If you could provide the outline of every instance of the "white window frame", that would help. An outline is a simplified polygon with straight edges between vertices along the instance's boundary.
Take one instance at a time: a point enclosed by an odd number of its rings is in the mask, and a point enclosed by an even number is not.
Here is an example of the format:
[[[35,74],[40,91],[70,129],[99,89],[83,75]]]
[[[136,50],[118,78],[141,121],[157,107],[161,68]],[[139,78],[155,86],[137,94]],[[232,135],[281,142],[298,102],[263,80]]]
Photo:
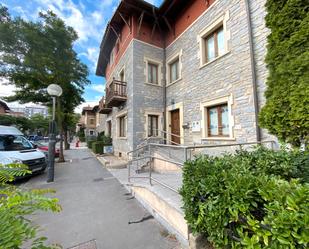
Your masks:
[[[144,71],[145,79],[145,83],[148,84],[155,86],[162,86],[162,67],[163,63],[158,60],[152,59],[153,58],[144,57],[145,68]],[[148,82],[148,63],[153,64],[158,66],[158,84],[156,84]]]
[[[229,11],[226,11],[222,16],[217,19],[198,34],[197,39],[200,48],[198,52],[198,58],[200,58],[200,68],[202,68],[207,65],[215,61],[224,56],[230,52],[229,50],[230,30],[227,30],[227,22],[229,19]],[[206,54],[206,44],[205,39],[208,37],[219,28],[222,26],[223,27],[224,41],[224,52],[223,54],[216,57],[210,61],[207,61]]]
[[[232,94],[230,95],[203,102],[200,104],[200,108],[202,112],[202,123],[201,121],[202,127],[202,139],[209,140],[235,140],[234,133],[234,118],[232,114],[233,100],[233,96]],[[228,108],[229,128],[229,136],[209,136],[208,131],[208,110],[209,108],[215,106],[220,105],[223,104],[227,104]]]
[[[167,86],[169,86],[181,80],[182,78],[182,48],[178,53],[171,55],[173,56],[168,57],[166,65],[167,77]],[[179,61],[179,78],[176,80],[172,82],[171,81],[170,68],[171,64],[173,64],[178,57]]]

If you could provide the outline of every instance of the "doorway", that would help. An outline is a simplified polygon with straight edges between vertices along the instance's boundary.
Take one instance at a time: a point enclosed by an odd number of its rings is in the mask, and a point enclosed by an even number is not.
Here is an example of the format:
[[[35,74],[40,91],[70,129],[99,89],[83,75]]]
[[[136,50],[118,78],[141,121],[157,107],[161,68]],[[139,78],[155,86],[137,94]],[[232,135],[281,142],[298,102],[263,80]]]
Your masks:
[[[179,109],[177,109],[170,112],[171,114],[171,133],[174,135],[171,135],[171,140],[173,143],[174,144],[180,144],[180,118]]]

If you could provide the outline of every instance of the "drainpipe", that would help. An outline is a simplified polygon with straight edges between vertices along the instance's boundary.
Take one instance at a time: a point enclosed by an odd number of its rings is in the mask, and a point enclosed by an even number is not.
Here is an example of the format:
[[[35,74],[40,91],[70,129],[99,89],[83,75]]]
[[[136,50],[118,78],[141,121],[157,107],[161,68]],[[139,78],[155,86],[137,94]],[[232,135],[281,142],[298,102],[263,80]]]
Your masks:
[[[258,122],[259,107],[258,102],[257,84],[256,75],[256,62],[254,52],[253,36],[252,29],[252,22],[249,3],[250,0],[244,0],[247,14],[247,23],[248,27],[249,43],[250,54],[251,66],[252,77],[253,93],[253,97],[255,110],[256,130],[256,138],[257,142],[261,142],[261,131]]]
[[[167,102],[166,97],[166,43],[164,34],[162,32],[163,46],[163,62],[162,71],[163,77],[162,81],[163,91],[163,107],[164,105],[163,114],[163,126],[164,136],[165,140],[167,138],[166,135],[167,130],[166,123],[166,106]]]

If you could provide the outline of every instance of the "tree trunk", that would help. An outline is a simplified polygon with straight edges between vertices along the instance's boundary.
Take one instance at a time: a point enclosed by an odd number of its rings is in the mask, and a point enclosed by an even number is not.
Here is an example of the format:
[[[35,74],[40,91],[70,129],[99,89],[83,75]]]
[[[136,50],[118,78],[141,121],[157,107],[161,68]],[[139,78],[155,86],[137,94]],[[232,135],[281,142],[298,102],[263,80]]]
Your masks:
[[[66,127],[64,129],[64,148],[65,150],[69,150],[70,148],[69,147],[69,143],[68,139],[69,139],[68,135],[68,131]]]
[[[63,134],[63,129],[61,126],[60,137],[60,149],[59,158],[58,162],[65,162],[64,154],[63,137],[64,137]]]

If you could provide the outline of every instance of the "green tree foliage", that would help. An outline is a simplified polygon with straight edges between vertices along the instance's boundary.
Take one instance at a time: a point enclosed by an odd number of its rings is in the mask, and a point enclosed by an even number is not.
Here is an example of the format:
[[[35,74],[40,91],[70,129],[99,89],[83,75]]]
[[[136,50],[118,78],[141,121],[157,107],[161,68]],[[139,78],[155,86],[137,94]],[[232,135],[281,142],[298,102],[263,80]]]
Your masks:
[[[185,164],[183,174],[183,185],[180,192],[183,198],[185,217],[193,232],[205,234],[210,242],[217,248],[297,248],[304,249],[309,247],[309,152],[302,152],[272,151],[261,147],[251,152],[239,151],[234,155],[226,155],[219,157],[202,156]]]
[[[54,191],[49,189],[39,190],[33,190],[27,191],[15,186],[7,184],[15,179],[15,177],[22,176],[31,173],[27,168],[27,166],[18,164],[13,164],[9,165],[0,165],[0,242],[0,248],[7,249],[16,249],[21,248],[25,242],[31,243],[31,249],[39,249],[60,248],[56,246],[49,246],[43,245],[47,238],[43,237],[38,237],[37,234],[39,227],[33,224],[29,218],[29,215],[33,215],[38,211],[48,211],[59,212],[61,208],[58,203],[58,199],[46,197],[45,194],[53,193]]]
[[[89,84],[87,66],[81,62],[73,48],[74,43],[78,38],[77,34],[72,27],[66,26],[63,20],[59,18],[51,11],[39,14],[40,20],[36,22],[25,20],[19,17],[12,19],[5,7],[0,7],[0,75],[9,79],[10,83],[15,85],[18,88],[14,95],[7,98],[8,101],[33,102],[51,106],[51,99],[46,90],[48,85],[55,83],[60,85],[63,89],[63,93],[62,97],[58,99],[58,119],[59,129],[62,135],[66,131],[68,125],[66,116],[74,112],[75,107],[79,105],[83,100],[82,96],[85,85]],[[61,149],[60,159],[63,155]]]
[[[21,117],[17,117],[6,115],[1,115],[0,120],[0,125],[12,126],[16,126],[19,129],[25,133],[31,133],[29,134],[35,133],[35,134],[39,131],[43,135],[47,135],[48,133],[49,122],[49,118],[45,118],[45,117],[39,114],[35,114],[37,115],[33,115],[31,118]]]
[[[1,115],[0,120],[0,125],[4,125],[9,126],[13,125],[15,126],[22,131],[25,132],[32,129],[32,123],[28,118],[24,117],[17,117],[6,115]]]
[[[268,129],[270,133],[275,135],[281,140],[290,143],[295,146],[299,146],[303,140],[308,144],[309,138],[309,38],[309,6],[308,1],[300,0],[268,0],[266,6],[267,10],[266,23],[271,32],[268,37],[268,41],[266,61],[269,72],[269,76],[267,80],[266,101],[266,105],[261,109],[260,120],[262,126]]]

